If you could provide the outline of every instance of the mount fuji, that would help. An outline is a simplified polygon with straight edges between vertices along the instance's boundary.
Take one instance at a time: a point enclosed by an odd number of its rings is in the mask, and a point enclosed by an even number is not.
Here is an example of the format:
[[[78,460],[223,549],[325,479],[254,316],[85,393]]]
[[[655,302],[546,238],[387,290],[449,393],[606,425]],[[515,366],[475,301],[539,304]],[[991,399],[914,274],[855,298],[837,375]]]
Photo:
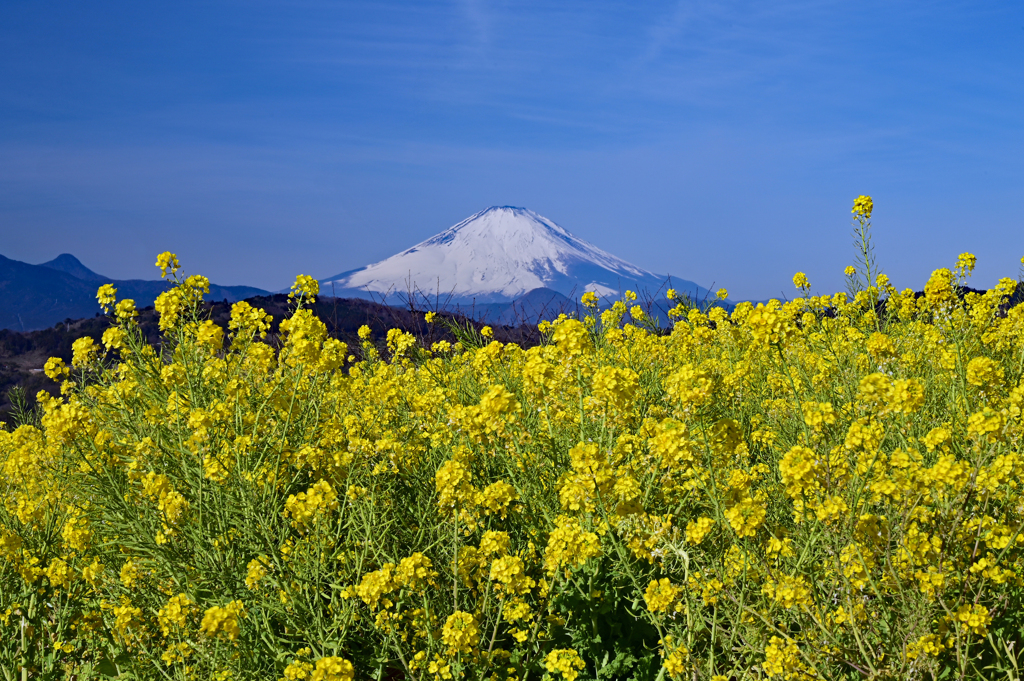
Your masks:
[[[497,206],[479,212],[446,230],[408,249],[379,262],[320,280],[323,295],[384,299],[395,296],[405,304],[436,306],[438,302],[457,306],[507,303],[529,297],[536,300],[539,293],[560,294],[576,301],[585,291],[592,291],[605,299],[615,300],[628,288],[649,299],[662,298],[670,286],[698,301],[708,295],[708,290],[690,281],[673,279],[641,269],[575,236],[551,220],[525,208]]]

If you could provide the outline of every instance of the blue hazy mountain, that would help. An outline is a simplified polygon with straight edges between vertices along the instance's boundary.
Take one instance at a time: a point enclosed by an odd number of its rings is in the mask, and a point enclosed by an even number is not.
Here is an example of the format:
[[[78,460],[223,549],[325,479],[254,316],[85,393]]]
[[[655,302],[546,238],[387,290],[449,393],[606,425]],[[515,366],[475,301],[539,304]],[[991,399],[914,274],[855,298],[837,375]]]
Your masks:
[[[96,291],[100,284],[111,283],[118,289],[118,298],[133,298],[139,308],[152,305],[156,297],[172,285],[165,280],[113,280],[90,270],[71,254],[61,254],[57,258],[37,266],[0,256],[0,328],[25,331],[49,327],[64,320],[91,317],[101,311],[96,298]],[[208,299],[235,301],[268,293],[261,289],[245,286],[223,286],[211,284]]]

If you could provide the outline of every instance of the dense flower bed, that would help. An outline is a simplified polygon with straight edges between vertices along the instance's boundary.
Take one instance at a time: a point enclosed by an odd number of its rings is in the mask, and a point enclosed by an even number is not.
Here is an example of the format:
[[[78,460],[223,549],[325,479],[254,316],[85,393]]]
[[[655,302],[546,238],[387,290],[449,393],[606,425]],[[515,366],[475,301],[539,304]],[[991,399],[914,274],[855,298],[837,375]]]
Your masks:
[[[78,340],[71,368],[51,359],[46,373],[63,382],[63,399],[46,399],[40,423],[0,433],[0,667],[36,678],[98,674],[144,679],[613,679],[788,679],[1002,677],[1017,664],[1021,638],[1022,499],[1020,485],[1024,350],[1024,307],[1001,308],[1016,283],[1006,279],[984,294],[957,295],[975,263],[970,255],[932,275],[922,296],[897,291],[866,265],[851,272],[852,295],[812,296],[803,274],[794,279],[802,296],[790,302],[696,310],[680,302],[672,329],[662,332],[627,298],[602,312],[588,295],[589,316],[541,325],[546,342],[528,350],[475,336],[427,348],[395,329],[378,351],[366,329],[359,350],[332,339],[307,307],[317,282],[300,276],[279,348],[262,342],[268,323],[262,311],[238,302],[226,330],[199,316],[204,277],[178,278],[176,257],[164,253],[157,264],[180,284],[157,302],[165,339],[159,350],[146,344],[134,323],[134,306],[105,286],[98,296],[119,320],[99,341]],[[854,211],[863,229],[872,207],[862,202]]]

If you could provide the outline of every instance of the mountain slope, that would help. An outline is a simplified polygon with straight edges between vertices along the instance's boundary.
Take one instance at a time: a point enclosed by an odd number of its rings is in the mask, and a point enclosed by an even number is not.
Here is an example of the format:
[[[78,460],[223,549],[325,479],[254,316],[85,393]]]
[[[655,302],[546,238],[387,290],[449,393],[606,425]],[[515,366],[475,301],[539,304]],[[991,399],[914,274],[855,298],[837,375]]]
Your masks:
[[[58,256],[54,259],[45,263],[41,263],[40,266],[64,272],[84,281],[95,281],[101,284],[112,280],[95,272],[86,267],[74,256],[70,254],[65,253]]]
[[[504,206],[488,208],[415,246],[382,261],[321,280],[321,291],[327,295],[409,299],[433,307],[444,304],[497,303],[513,301],[536,289],[548,289],[576,300],[584,291],[593,291],[604,297],[617,297],[627,289],[654,297],[671,286],[701,298],[708,291],[686,280],[676,280],[641,269],[575,236],[552,221],[524,208]]]
[[[118,289],[118,299],[133,298],[139,308],[152,305],[157,296],[170,287],[170,283],[160,280],[111,280],[90,270],[70,254],[64,254],[42,265],[34,265],[10,259],[0,255],[0,329],[27,331],[49,327],[66,319],[78,319],[92,316],[101,311],[96,298],[96,290],[102,283],[111,283]],[[261,289],[244,286],[222,286],[211,284],[207,300],[227,300],[231,302],[268,293]]]
[[[74,319],[93,316],[99,309],[95,296],[96,285],[84,281],[64,272],[9,259],[0,254],[0,328],[21,331],[27,331],[47,327],[68,318]]]

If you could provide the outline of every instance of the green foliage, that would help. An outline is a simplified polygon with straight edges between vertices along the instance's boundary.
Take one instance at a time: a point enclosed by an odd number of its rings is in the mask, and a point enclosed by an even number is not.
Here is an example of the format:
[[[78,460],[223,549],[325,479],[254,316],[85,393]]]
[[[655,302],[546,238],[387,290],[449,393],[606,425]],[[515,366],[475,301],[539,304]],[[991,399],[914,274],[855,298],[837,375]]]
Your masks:
[[[301,278],[299,303],[284,321],[241,302],[217,325],[201,305],[205,279],[180,277],[156,305],[164,342],[154,348],[125,300],[115,306],[116,323],[101,336],[74,341],[70,365],[51,359],[45,373],[61,383],[61,398],[42,398],[38,418],[23,408],[14,427],[0,431],[0,668],[28,678],[241,679],[516,679],[692,679],[1019,678],[1024,508],[1020,487],[1024,351],[1024,309],[1004,307],[1015,286],[1007,279],[985,294],[958,295],[969,258],[957,270],[936,270],[920,299],[877,284],[850,299],[843,294],[733,309],[680,307],[672,331],[647,328],[626,300],[579,320],[566,317],[541,325],[542,343],[529,349],[493,340],[475,327],[451,328],[460,345],[424,342],[396,328],[376,340],[369,326],[357,332],[352,353],[308,307],[317,283]],[[173,274],[178,261],[166,253],[160,260]]]

